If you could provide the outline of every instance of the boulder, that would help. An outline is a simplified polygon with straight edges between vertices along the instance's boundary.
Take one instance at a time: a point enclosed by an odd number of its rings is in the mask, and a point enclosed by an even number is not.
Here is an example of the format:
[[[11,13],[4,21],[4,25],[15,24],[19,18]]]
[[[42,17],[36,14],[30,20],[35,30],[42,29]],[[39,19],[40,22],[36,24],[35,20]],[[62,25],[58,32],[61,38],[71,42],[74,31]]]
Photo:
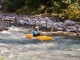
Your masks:
[[[58,27],[60,27],[64,28],[64,26],[62,22],[57,22]]]
[[[24,23],[24,21],[23,20],[19,20],[19,22],[22,26]]]
[[[37,20],[35,23],[36,23],[36,25],[40,26],[41,25],[40,21]]]
[[[54,29],[57,29],[58,26],[56,22],[54,22],[52,26]]]
[[[78,32],[80,32],[80,28],[78,28]]]
[[[35,21],[31,21],[31,19],[29,25],[35,25],[36,24]]]
[[[70,20],[67,20],[63,23],[66,25],[70,25],[71,26],[77,24],[75,22]]]
[[[47,28],[49,28],[53,27],[53,22],[49,22],[48,20],[47,24]]]
[[[78,24],[76,24],[75,27],[80,28],[80,25]]]
[[[60,27],[57,27],[56,30],[59,31],[64,31],[64,28]]]
[[[40,22],[43,27],[46,27],[46,23],[47,24],[45,20],[43,20]]]
[[[73,32],[77,32],[77,28],[74,26],[68,26],[66,30],[66,31]]]

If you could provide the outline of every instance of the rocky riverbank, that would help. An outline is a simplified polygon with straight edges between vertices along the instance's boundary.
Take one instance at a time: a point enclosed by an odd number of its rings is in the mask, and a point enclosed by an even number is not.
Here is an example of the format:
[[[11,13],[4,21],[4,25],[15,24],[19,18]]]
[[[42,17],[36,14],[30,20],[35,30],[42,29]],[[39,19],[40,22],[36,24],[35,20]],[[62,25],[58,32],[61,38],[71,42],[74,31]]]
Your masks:
[[[57,31],[56,35],[58,33],[59,33],[64,34],[62,33],[66,34],[63,32],[69,32],[67,33],[73,32],[77,34],[78,35],[80,35],[80,22],[76,22],[71,20],[72,19],[66,19],[62,17],[61,18],[51,17],[47,17],[39,15],[28,15],[30,16],[26,15],[18,15],[14,13],[4,13],[0,12],[0,21],[3,21],[1,22],[5,21],[11,23],[11,25],[21,26],[25,26],[31,28],[36,26],[36,25],[40,27],[41,30],[46,31],[50,31],[50,32]],[[58,32],[58,31],[59,31],[60,32]],[[54,32],[54,33],[55,33],[56,32]]]

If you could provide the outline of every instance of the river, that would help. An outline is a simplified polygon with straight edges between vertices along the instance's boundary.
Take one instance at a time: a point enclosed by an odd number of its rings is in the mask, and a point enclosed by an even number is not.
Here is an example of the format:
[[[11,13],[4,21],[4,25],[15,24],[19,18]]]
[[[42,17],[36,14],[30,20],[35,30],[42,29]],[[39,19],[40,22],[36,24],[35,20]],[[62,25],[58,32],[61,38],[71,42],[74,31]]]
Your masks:
[[[80,37],[72,36],[55,36],[55,35],[53,36],[53,40],[48,42],[46,42],[35,40],[30,40],[25,37],[25,34],[30,33],[32,33],[32,30],[30,30],[24,27],[17,27],[13,26],[8,28],[10,29],[7,31],[0,32],[0,57],[4,58],[2,59],[5,60],[80,60]]]

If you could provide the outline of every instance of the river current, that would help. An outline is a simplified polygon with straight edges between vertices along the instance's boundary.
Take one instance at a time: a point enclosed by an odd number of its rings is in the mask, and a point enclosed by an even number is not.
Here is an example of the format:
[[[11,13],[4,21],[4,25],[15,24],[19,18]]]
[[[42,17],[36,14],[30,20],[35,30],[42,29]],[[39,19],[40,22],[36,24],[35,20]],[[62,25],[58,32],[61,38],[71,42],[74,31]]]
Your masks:
[[[0,32],[0,57],[4,59],[2,60],[80,60],[80,37],[72,36],[59,36],[51,35],[53,36],[53,40],[51,41],[45,42],[37,40],[30,40],[25,37],[25,34],[30,33],[32,33],[32,30],[28,29],[24,27],[17,27],[13,26],[8,28],[10,29],[7,31]]]

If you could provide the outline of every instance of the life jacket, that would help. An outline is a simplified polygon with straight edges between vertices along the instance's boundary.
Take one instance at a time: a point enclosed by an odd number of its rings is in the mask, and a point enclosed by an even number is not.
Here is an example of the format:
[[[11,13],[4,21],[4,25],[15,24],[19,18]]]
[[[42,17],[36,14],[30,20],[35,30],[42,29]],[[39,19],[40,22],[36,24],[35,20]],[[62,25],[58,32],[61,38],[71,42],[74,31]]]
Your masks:
[[[39,31],[35,30],[33,32],[33,36],[37,36],[38,32]]]

